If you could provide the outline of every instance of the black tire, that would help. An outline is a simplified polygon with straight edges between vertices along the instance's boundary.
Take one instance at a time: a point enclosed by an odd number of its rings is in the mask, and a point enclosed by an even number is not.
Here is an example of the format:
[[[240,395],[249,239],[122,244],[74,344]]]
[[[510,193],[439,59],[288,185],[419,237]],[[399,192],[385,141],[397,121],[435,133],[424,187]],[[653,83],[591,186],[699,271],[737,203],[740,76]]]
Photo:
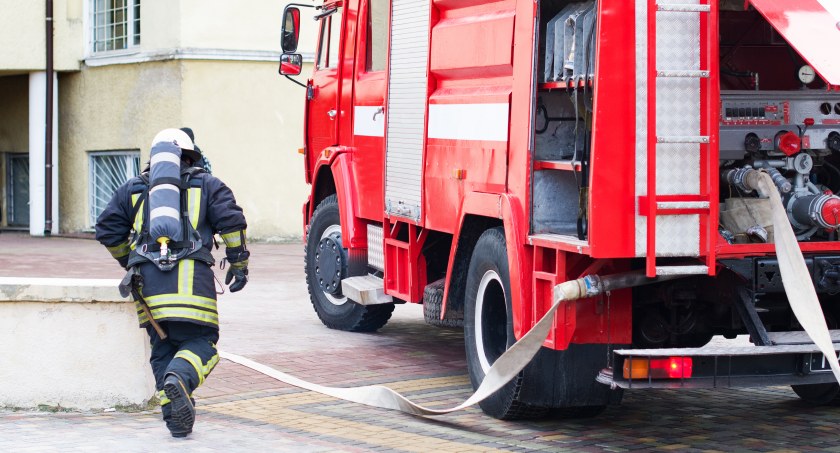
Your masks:
[[[593,418],[603,413],[606,409],[607,405],[597,405],[593,406],[584,406],[564,408],[556,408],[551,410],[550,416],[562,419],[580,419]]]
[[[427,324],[439,327],[454,328],[463,327],[463,314],[453,314],[451,309],[447,311],[447,315],[444,319],[440,319],[440,315],[443,303],[443,298],[445,283],[445,279],[441,279],[427,285],[424,290],[423,305],[424,319]]]
[[[313,308],[324,325],[332,329],[357,332],[373,332],[384,326],[390,318],[395,304],[386,304],[365,306],[357,304],[342,295],[340,281],[347,277],[348,259],[347,249],[341,248],[340,213],[336,195],[331,195],[323,200],[314,211],[307,234],[305,250],[305,269],[307,285]],[[329,291],[324,288],[324,276],[319,276],[322,267],[328,268],[330,277],[326,278]],[[323,251],[331,248],[329,252]]]
[[[791,385],[792,389],[802,401],[811,405],[815,406],[836,405],[840,405],[840,384],[836,383],[824,383],[820,384]]]
[[[510,297],[510,276],[504,231],[500,226],[484,232],[479,239],[471,257],[467,276],[464,323],[466,353],[470,378],[474,389],[480,385],[490,365],[515,342]],[[525,370],[490,397],[479,403],[483,411],[493,417],[507,420],[544,417],[550,409],[523,403],[520,399],[524,378]]]

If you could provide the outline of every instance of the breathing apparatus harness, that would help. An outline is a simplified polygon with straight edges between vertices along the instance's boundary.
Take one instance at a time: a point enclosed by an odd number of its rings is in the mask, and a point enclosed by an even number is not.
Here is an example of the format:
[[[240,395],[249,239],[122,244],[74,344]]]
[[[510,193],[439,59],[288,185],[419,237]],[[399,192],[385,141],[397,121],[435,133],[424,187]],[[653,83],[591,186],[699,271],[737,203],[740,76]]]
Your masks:
[[[140,176],[146,187],[134,205],[132,219],[136,216],[142,204],[144,210],[143,223],[140,231],[135,231],[132,241],[135,246],[129,255],[128,268],[132,268],[144,262],[152,262],[162,271],[171,271],[182,259],[192,259],[202,261],[211,266],[216,263],[209,250],[204,247],[199,232],[193,227],[189,217],[188,190],[191,185],[191,180],[205,172],[203,168],[193,167],[180,169],[180,153],[173,153],[170,148],[169,153],[178,156],[177,160],[170,159],[161,161],[153,158],[150,172],[144,172]],[[167,171],[158,171],[156,165],[172,167],[176,161],[178,166]],[[181,178],[175,177],[179,171]],[[173,197],[177,190],[178,198]],[[158,217],[152,217],[153,212]]]

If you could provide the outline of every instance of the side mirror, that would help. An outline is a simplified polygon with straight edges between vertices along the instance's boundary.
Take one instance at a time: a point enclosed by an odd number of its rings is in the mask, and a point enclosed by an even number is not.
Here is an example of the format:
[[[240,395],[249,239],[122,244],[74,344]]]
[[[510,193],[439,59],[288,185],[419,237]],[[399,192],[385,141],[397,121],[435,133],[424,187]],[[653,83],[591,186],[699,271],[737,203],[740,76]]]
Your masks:
[[[279,74],[287,76],[295,76],[301,74],[302,70],[302,54],[282,54],[280,57],[280,63]]]
[[[300,11],[298,8],[291,6],[287,6],[284,11],[281,33],[281,48],[284,53],[294,53],[297,49],[299,37],[300,21]]]

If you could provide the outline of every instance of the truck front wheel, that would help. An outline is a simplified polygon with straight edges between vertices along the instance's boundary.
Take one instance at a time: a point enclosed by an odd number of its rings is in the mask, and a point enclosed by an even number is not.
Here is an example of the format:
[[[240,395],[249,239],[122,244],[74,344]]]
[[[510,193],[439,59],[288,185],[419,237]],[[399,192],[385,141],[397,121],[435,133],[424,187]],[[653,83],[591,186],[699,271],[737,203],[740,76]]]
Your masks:
[[[339,207],[336,195],[331,195],[320,202],[313,214],[307,234],[305,254],[305,269],[307,285],[313,308],[324,325],[333,329],[358,332],[373,332],[384,326],[390,318],[394,308],[394,304],[388,304],[365,306],[357,304],[343,295],[341,291],[341,281],[348,276],[348,252],[342,245]]]
[[[469,264],[467,279],[464,322],[466,354],[468,363],[468,369],[473,388],[478,388],[490,367],[516,340],[513,333],[513,323],[510,298],[510,275],[504,231],[501,227],[488,230],[482,234],[476,245]],[[548,408],[535,406],[524,403],[520,399],[524,378],[524,370],[517,376],[494,394],[480,403],[482,410],[495,418],[504,419],[538,418],[547,414]]]

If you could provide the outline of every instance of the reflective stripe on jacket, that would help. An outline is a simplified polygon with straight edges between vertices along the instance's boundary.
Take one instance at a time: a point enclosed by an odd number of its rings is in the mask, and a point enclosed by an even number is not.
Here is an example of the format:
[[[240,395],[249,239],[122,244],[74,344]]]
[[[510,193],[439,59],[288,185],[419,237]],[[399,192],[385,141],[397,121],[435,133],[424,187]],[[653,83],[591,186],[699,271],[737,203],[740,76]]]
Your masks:
[[[202,261],[183,259],[170,271],[162,271],[150,262],[138,264],[138,269],[143,277],[144,283],[141,293],[149,306],[152,315],[157,321],[176,320],[217,327],[219,323],[216,302],[215,282],[212,268]],[[235,240],[225,241],[229,249],[244,247],[246,223],[242,210],[237,204],[231,190],[217,178],[205,173],[199,173],[191,178],[187,194],[187,211],[190,223],[201,236],[203,246],[211,251],[215,232]],[[116,260],[126,256],[125,252],[132,250],[139,246],[136,232],[141,231],[143,226],[145,200],[141,200],[147,184],[139,177],[135,177],[119,188],[96,222],[96,238],[111,251]],[[138,302],[136,306],[141,327],[145,327],[150,322]]]

